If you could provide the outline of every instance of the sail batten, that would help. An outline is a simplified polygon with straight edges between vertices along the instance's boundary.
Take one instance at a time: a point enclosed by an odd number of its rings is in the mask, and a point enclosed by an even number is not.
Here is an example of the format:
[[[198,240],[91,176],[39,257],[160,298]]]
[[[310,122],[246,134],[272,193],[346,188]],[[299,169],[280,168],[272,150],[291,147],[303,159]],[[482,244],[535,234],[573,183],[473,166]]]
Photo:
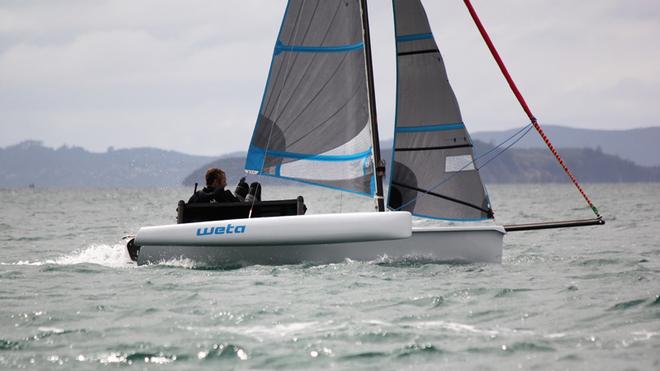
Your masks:
[[[395,132],[400,133],[423,132],[444,131],[448,130],[465,129],[464,123],[448,123],[446,124],[435,124],[412,126],[398,126],[395,128]]]
[[[474,163],[473,144],[462,118],[456,97],[449,83],[443,60],[430,28],[423,6],[419,0],[393,0],[397,57],[397,103],[388,208],[396,210],[405,210],[422,217],[456,221],[474,221],[492,218],[490,203],[477,168]]]
[[[393,150],[397,151],[422,151],[443,150],[459,148],[471,148],[474,146],[471,144],[462,144],[460,145],[439,146],[433,147],[416,147],[400,148],[398,147]]]
[[[422,189],[417,187],[397,182],[392,182],[392,184],[398,187],[402,187],[410,189],[419,192],[434,196],[440,198],[465,206],[478,210],[487,214],[491,213],[491,210],[485,209],[480,206],[476,205],[445,195],[431,191],[426,189]]]

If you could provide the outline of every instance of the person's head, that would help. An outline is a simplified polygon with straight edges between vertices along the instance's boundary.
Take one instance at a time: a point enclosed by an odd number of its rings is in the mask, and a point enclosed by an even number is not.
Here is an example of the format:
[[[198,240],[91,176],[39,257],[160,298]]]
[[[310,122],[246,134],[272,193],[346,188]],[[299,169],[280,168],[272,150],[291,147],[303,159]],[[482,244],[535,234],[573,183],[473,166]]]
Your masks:
[[[206,184],[209,187],[219,188],[223,188],[227,185],[225,172],[218,168],[209,168],[205,174]]]

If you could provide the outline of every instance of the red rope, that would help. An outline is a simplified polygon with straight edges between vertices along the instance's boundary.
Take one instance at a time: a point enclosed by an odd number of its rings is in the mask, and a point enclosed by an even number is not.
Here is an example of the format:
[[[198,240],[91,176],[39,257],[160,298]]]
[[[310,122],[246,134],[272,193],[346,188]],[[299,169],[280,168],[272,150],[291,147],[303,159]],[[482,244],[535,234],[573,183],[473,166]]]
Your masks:
[[[597,209],[586,194],[575,177],[568,168],[538,123],[509,73],[500,56],[486,31],[470,1],[471,0],[463,0],[470,14],[489,49],[505,78],[508,84],[535,128],[542,138],[547,146],[555,157],[573,183],[584,198],[596,216],[600,219],[601,217]]]

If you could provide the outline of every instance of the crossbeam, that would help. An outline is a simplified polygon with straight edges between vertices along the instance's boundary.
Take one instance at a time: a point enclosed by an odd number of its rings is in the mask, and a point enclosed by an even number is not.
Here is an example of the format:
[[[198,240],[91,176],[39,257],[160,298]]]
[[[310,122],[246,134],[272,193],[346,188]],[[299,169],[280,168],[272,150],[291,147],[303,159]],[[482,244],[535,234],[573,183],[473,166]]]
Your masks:
[[[565,228],[581,227],[586,226],[604,225],[605,221],[601,218],[595,218],[591,219],[573,220],[563,221],[543,222],[533,223],[504,225],[505,232],[513,232],[544,229]]]

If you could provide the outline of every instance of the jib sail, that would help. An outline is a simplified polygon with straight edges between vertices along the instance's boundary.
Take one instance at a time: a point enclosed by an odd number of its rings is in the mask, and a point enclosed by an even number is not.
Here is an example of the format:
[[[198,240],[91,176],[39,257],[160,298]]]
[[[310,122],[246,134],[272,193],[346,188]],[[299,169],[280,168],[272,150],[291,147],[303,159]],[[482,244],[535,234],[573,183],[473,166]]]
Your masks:
[[[431,31],[424,8],[419,0],[394,0],[397,61],[397,105],[388,207],[392,209],[406,210],[417,216],[451,220],[478,220],[492,218],[490,203],[478,171],[474,164],[473,144],[463,122],[457,100],[449,83],[444,63]]]

